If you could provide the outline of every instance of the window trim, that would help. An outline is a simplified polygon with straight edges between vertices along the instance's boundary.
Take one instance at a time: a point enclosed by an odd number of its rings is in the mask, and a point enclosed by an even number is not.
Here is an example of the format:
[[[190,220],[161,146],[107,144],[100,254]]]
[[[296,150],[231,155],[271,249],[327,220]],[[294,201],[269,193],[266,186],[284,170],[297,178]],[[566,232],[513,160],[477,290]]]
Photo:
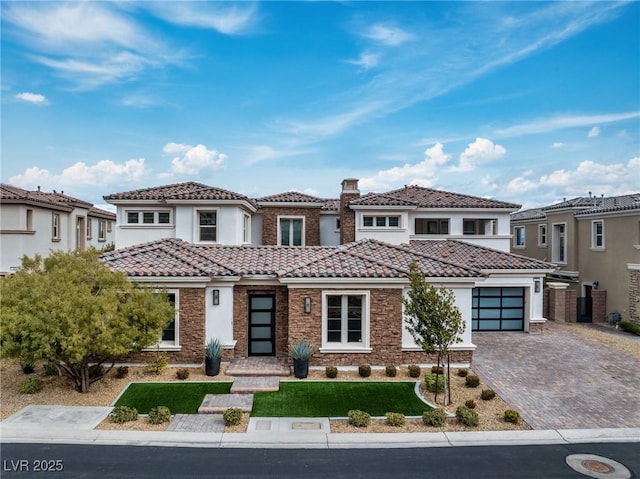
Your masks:
[[[526,226],[514,226],[513,247],[517,249],[522,249],[526,248]],[[520,237],[519,232],[523,233]],[[520,239],[523,241],[520,244]]]
[[[560,222],[558,223],[552,223],[552,252],[551,256],[552,260],[552,263],[561,264],[567,264],[568,253],[567,232],[567,222]],[[563,253],[564,258],[560,261],[560,237],[564,238]],[[563,227],[562,237],[559,232],[556,238],[555,230],[561,226]]]
[[[194,214],[193,229],[194,227],[193,236],[194,243],[203,244],[215,244],[219,243],[220,216],[220,212],[219,208],[202,208],[200,209],[195,209]],[[201,228],[200,221],[200,213],[215,213],[216,217],[215,232],[215,240],[200,240],[200,229]]]
[[[290,245],[288,246],[304,247],[306,244],[306,217],[297,215],[277,215],[277,237],[276,241],[278,246],[282,246],[281,219],[296,220],[302,220],[301,241],[301,245]],[[294,230],[290,227],[289,234],[290,240]]]
[[[108,220],[107,223],[107,233],[111,233],[113,228],[112,221]]]
[[[88,240],[92,240],[93,235],[93,231],[92,222],[91,218],[87,216],[86,219],[86,239]]]
[[[538,224],[538,243],[537,243],[539,247],[547,247],[548,243],[548,231],[547,224]],[[544,229],[544,233],[542,233],[542,229]],[[544,241],[541,240],[544,238]]]
[[[175,340],[172,342],[167,342],[162,340],[163,330],[158,341],[155,345],[143,349],[143,351],[177,351],[181,350],[180,337],[180,289],[167,289],[163,291],[167,294],[173,294],[175,299],[174,302],[175,309],[174,318]],[[155,293],[160,293],[160,290],[156,290]]]
[[[60,214],[56,212],[52,212],[52,224],[51,222],[52,229],[52,241],[61,241],[60,226]]]
[[[370,346],[371,298],[371,292],[368,290],[324,290],[321,292],[322,304],[322,337],[320,351],[322,353],[370,353],[372,350]],[[327,300],[328,296],[359,296],[363,298],[362,305],[363,305],[362,320],[362,341],[358,343],[338,342],[327,342],[328,332],[328,307]]]
[[[252,243],[251,242],[251,216],[245,213],[243,213],[243,243],[248,244]]]
[[[591,220],[591,250],[596,251],[603,251],[606,249],[605,236],[605,223],[603,219],[597,220]],[[601,226],[601,233],[597,235],[597,231],[596,229],[598,224],[602,225]],[[597,244],[598,237],[601,237],[601,245]]]
[[[106,241],[106,235],[107,237],[106,229],[106,225],[107,221],[105,220],[100,220],[99,218],[98,223],[98,242],[102,242]]]
[[[398,230],[402,229],[402,215],[387,214],[381,215],[363,214],[361,217],[361,228],[366,229]],[[389,226],[389,219],[393,217],[398,219],[398,226]],[[365,218],[371,218],[372,225],[365,225]],[[378,220],[384,218],[384,226],[378,225]]]

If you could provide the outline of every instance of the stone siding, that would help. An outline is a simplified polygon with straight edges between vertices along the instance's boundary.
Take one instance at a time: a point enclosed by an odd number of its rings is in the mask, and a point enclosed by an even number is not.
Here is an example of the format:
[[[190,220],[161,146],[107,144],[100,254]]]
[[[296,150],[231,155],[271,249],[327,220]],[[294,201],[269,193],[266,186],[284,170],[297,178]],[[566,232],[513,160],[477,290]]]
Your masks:
[[[350,201],[354,200],[360,197],[359,193],[342,193],[340,197],[340,244],[344,244],[354,242],[356,237],[355,233],[356,229],[355,211],[350,208],[349,205]]]
[[[629,319],[634,322],[640,323],[640,270],[636,269],[629,269]]]
[[[320,206],[316,208],[275,207],[262,206],[263,216],[263,222],[262,241],[264,245],[277,245],[278,231],[278,216],[296,216],[305,218],[305,239],[304,237],[305,246],[320,246]]]
[[[606,320],[607,290],[592,290],[592,322],[605,322]]]

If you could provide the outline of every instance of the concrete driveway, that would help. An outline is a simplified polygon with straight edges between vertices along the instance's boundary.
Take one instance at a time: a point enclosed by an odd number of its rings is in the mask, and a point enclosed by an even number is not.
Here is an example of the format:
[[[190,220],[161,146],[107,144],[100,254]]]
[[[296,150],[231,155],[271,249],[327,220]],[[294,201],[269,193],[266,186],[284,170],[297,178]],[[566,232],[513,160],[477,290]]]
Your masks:
[[[548,321],[545,325],[545,333],[537,335],[522,333],[473,333],[473,341],[478,347],[474,354],[472,368],[509,404],[520,412],[524,420],[535,429],[614,428],[640,427],[640,358],[617,348],[608,342],[584,335],[572,327]],[[639,338],[629,336],[628,340],[640,348]]]

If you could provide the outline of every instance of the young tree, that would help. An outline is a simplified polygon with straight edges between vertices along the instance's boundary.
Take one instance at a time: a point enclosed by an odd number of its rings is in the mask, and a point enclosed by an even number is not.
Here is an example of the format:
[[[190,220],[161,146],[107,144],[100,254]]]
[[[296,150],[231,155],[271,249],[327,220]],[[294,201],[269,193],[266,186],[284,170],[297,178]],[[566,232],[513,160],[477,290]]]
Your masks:
[[[45,260],[38,255],[33,258],[23,257],[21,268],[13,275],[0,279],[0,306],[2,310],[0,334],[2,354],[7,357],[16,357],[29,361],[44,359],[58,366],[63,374],[71,378],[79,392],[87,392],[90,385],[104,377],[113,366],[117,358],[157,343],[163,330],[174,317],[174,309],[166,295],[138,287],[129,281],[124,273],[114,272],[100,261],[98,251],[91,249],[86,251],[54,252]],[[101,366],[110,363],[106,371]]]
[[[447,359],[447,376],[443,378],[445,382],[445,391],[444,406],[448,405],[450,394],[449,375],[449,349],[452,344],[462,341],[461,336],[466,328],[460,312],[455,305],[455,296],[451,290],[444,288],[437,288],[427,283],[424,276],[415,263],[411,263],[408,275],[411,287],[407,297],[402,298],[405,309],[405,320],[408,330],[418,345],[428,354],[437,353],[436,391],[434,401],[437,401],[439,372],[440,365],[444,363],[445,355]]]

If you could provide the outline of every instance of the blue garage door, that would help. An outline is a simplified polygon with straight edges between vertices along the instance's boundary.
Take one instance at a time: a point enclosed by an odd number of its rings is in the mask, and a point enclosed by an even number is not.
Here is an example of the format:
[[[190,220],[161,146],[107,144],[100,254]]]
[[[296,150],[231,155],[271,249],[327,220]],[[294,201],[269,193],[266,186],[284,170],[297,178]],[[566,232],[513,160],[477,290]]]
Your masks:
[[[502,287],[486,288],[474,288],[473,292],[472,313],[472,331],[524,331],[524,288],[520,287]]]

